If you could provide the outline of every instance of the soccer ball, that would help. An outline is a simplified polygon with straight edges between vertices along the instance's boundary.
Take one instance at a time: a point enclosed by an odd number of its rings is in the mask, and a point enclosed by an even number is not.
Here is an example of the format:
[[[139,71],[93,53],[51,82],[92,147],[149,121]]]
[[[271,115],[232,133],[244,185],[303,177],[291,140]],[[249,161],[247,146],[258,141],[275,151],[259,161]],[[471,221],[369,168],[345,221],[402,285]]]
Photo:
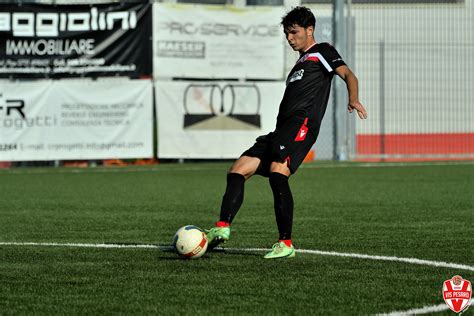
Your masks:
[[[201,257],[206,251],[208,246],[208,241],[205,232],[200,228],[193,225],[187,225],[178,229],[173,239],[173,246],[178,254],[182,257],[192,259]]]

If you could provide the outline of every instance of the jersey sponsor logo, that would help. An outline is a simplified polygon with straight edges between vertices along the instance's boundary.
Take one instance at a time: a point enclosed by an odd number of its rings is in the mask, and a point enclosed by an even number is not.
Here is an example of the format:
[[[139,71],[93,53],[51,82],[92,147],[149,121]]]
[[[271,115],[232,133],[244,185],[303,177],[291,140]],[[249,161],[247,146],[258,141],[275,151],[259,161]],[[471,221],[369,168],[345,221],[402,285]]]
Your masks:
[[[285,146],[283,145],[278,146],[280,147],[280,150],[284,150],[285,148]]]
[[[308,123],[308,118],[305,118],[304,122],[301,126],[294,140],[295,142],[304,141],[308,132],[307,121]]]
[[[304,69],[300,69],[291,75],[288,79],[286,85],[287,85],[292,82],[302,79],[304,74]]]
[[[443,286],[443,296],[444,300],[450,309],[455,312],[458,313],[465,310],[469,307],[472,291],[471,282],[462,278],[461,276],[455,274],[451,279],[444,281]]]

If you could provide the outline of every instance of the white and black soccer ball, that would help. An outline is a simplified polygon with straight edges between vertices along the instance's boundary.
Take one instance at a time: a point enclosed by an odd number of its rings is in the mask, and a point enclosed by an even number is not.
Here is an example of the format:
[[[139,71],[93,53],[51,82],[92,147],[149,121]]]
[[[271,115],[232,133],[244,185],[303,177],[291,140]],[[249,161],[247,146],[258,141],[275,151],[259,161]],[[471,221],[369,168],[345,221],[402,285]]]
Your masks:
[[[205,232],[200,228],[196,226],[192,225],[187,225],[178,229],[173,239],[173,245],[176,251],[181,257],[188,258],[192,259],[201,257],[206,251],[208,246],[208,241]]]

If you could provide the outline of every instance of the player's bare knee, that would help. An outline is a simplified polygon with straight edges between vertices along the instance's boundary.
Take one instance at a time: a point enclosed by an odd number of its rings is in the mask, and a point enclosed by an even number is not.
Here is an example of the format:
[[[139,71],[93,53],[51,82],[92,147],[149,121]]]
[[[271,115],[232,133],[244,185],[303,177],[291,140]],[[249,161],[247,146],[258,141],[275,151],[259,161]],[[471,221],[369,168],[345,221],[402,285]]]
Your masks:
[[[242,175],[246,180],[252,176],[253,175],[249,172],[238,168],[234,168],[233,166],[228,170],[227,174],[232,174],[230,173],[238,174]]]
[[[278,162],[272,162],[271,166],[270,167],[270,172],[274,172],[282,174],[288,177],[291,175],[291,172],[287,164],[287,162],[282,163]]]
[[[230,168],[228,172],[229,173],[235,173],[240,174],[246,178],[244,179],[247,179],[251,177],[255,173],[258,168],[260,161],[259,159],[252,157],[247,157],[243,156],[238,159]]]

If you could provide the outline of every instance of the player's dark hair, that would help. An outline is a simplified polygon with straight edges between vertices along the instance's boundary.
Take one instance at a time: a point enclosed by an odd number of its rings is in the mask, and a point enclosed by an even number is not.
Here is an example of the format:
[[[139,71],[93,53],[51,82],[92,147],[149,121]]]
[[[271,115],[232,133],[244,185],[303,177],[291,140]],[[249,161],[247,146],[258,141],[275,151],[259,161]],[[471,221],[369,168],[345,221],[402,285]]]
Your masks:
[[[309,8],[302,6],[298,6],[289,11],[283,18],[282,16],[281,24],[285,30],[295,25],[306,28],[311,26],[315,27],[316,21],[315,17]]]

